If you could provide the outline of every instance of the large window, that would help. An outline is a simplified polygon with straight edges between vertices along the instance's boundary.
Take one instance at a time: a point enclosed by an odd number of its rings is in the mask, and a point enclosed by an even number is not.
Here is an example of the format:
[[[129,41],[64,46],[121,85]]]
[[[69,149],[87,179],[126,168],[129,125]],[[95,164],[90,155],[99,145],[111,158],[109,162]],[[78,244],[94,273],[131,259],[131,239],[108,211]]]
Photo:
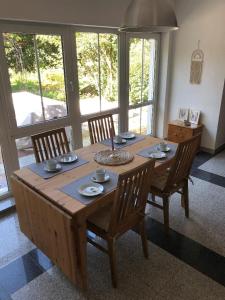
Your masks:
[[[156,77],[157,57],[157,53],[158,43],[157,39],[141,37],[135,37],[137,36],[128,38],[129,50],[129,130],[135,131],[136,133],[147,134],[153,134],[153,123],[154,119],[153,112],[153,107],[155,104],[155,95]]]
[[[66,127],[72,148],[78,148],[90,144],[89,133],[87,123],[88,118],[99,114],[112,113],[115,125],[116,132],[128,130],[143,134],[154,134],[154,127],[157,87],[157,60],[159,48],[159,36],[147,34],[120,34],[117,30],[104,28],[92,28],[71,26],[30,24],[26,25],[17,23],[1,22],[0,30],[0,122],[2,119],[4,138],[1,142],[5,163],[4,165],[0,150],[0,194],[7,192],[8,188],[6,177],[10,176],[13,171],[35,161],[30,136],[42,131],[46,131],[59,127]]]

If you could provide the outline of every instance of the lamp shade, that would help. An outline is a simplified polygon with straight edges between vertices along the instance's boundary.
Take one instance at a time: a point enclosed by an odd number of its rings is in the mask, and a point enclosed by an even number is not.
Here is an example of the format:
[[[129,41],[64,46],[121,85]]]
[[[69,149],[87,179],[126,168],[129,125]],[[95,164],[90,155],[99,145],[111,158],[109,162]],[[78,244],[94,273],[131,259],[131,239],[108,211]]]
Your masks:
[[[177,20],[175,13],[170,3],[166,0],[132,0],[126,11],[123,23],[119,30],[123,32],[164,32],[178,29]]]

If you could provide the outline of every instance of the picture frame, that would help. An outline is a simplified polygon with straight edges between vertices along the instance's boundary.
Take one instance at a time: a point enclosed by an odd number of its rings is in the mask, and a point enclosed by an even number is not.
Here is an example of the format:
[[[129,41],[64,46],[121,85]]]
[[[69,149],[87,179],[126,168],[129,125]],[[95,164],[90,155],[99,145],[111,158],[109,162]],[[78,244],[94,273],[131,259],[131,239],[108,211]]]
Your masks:
[[[197,125],[199,124],[200,112],[199,110],[194,110],[190,109],[189,114],[189,119],[190,123]]]
[[[182,121],[188,120],[189,113],[189,109],[185,108],[179,108],[178,114],[178,118],[181,122]]]

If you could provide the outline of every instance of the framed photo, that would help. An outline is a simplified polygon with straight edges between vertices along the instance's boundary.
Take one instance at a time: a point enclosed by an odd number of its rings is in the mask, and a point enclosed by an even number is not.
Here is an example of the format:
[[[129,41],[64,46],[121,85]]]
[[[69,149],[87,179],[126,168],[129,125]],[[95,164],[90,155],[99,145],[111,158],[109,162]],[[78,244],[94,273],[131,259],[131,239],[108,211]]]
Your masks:
[[[181,121],[188,120],[189,110],[189,109],[184,108],[180,108],[178,114],[178,119]]]
[[[194,110],[190,109],[189,115],[189,119],[190,123],[198,125],[200,116],[200,111],[198,110]]]

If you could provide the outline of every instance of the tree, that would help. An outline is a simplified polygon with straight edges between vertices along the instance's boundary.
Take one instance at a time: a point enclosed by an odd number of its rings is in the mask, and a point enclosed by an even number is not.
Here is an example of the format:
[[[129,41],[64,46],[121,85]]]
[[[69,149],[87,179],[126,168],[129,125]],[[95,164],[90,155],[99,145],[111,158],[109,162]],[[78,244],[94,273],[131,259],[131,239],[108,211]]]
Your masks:
[[[44,69],[56,67],[61,63],[62,59],[61,42],[61,38],[57,36],[42,35],[13,33],[4,33],[4,40],[5,50],[8,67],[16,73],[31,72],[35,72],[37,68],[37,59],[40,68]]]
[[[78,62],[79,85],[80,87],[80,95],[84,97],[91,97],[99,96],[101,88],[101,92],[102,96],[109,100],[116,100],[118,97],[118,92],[117,88],[118,84],[118,54],[117,35],[113,34],[82,33],[76,33],[77,58]]]

